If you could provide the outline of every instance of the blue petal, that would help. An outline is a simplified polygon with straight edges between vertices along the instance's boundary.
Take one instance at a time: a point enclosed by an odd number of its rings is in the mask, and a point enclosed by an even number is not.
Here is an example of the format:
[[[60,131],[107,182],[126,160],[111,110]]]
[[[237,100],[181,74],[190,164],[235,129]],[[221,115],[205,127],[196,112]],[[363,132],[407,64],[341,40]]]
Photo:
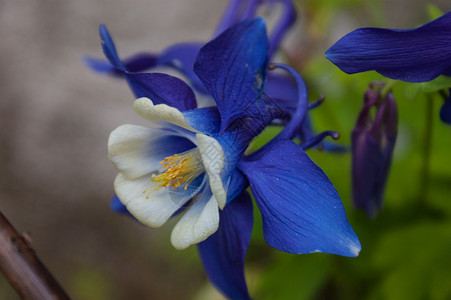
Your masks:
[[[144,97],[150,98],[154,104],[166,104],[182,111],[193,109],[197,107],[195,95],[189,86],[180,79],[166,74],[158,73],[125,73],[125,76],[132,90],[137,98]]]
[[[451,66],[451,13],[447,13],[441,17],[416,29],[404,30],[398,30],[375,28],[362,28],[354,31],[345,36],[332,46],[326,53],[326,57],[346,73],[354,73],[374,70],[387,77],[412,82],[421,82],[430,81],[448,70]]]
[[[301,253],[324,252],[347,256],[357,256],[361,248],[359,241],[347,220],[345,211],[337,192],[327,177],[318,166],[314,164],[301,148],[293,142],[288,140],[279,140],[265,148],[257,157],[251,157],[247,160],[242,161],[239,167],[248,179],[257,204],[262,214],[264,236],[269,245],[277,249],[291,253]]]
[[[440,119],[445,123],[451,125],[451,91],[450,89],[450,94],[448,99],[444,102],[440,110]]]
[[[199,253],[206,272],[211,282],[226,296],[231,299],[237,300],[242,299],[250,299],[246,284],[244,273],[244,267],[245,255],[250,242],[253,220],[252,203],[248,193],[245,191],[227,205],[220,213],[220,221],[218,231],[203,242],[198,244]]]
[[[204,46],[200,51],[194,66],[194,70],[215,100],[221,115],[221,131],[225,131],[232,121],[239,117],[249,115],[258,100],[263,88],[268,51],[268,41],[266,35],[265,22],[260,18],[243,21],[229,28],[216,38]]]

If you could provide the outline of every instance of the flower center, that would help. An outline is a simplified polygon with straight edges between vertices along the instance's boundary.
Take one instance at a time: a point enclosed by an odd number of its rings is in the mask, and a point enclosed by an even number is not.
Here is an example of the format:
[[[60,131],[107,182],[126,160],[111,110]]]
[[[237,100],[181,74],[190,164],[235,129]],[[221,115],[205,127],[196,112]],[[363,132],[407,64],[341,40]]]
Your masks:
[[[165,171],[157,175],[153,174],[150,179],[155,183],[151,187],[143,192],[145,193],[150,190],[146,198],[154,191],[164,188],[172,187],[174,189],[184,184],[185,184],[184,190],[187,190],[189,183],[192,181],[205,171],[198,148],[195,148],[179,154],[175,154],[164,159],[160,163]]]

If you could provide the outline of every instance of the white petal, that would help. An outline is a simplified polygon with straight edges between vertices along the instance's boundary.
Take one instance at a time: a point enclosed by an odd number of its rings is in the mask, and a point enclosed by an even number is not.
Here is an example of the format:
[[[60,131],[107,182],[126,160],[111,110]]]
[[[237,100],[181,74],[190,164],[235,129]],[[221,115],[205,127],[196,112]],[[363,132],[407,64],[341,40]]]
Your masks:
[[[212,234],[217,231],[219,224],[219,211],[216,199],[212,195],[210,191],[204,191],[190,209],[186,212],[173,229],[171,236],[171,244],[177,249],[181,250],[186,248],[193,244],[201,242],[208,238]]]
[[[114,185],[115,192],[121,201],[134,216],[142,223],[151,227],[159,227],[165,223],[171,216],[191,198],[193,193],[187,193],[175,195],[171,194],[169,189],[166,188],[161,190],[152,192],[150,195],[146,190],[154,184],[150,179],[151,175],[144,176],[134,180],[130,180],[121,174],[118,174],[115,180]]]
[[[185,119],[182,113],[177,109],[173,107],[169,106],[165,104],[160,104],[154,105],[150,99],[144,97],[138,99],[134,101],[133,106],[136,112],[144,118],[151,121],[163,121],[171,123],[184,128],[193,132],[198,132],[188,124]]]
[[[184,132],[167,129],[155,129],[132,125],[122,125],[113,131],[110,135],[108,143],[108,157],[118,170],[129,179],[135,179],[161,169],[161,162],[165,157],[170,156],[178,152],[186,151],[185,143],[179,143],[180,139],[175,141],[170,139],[175,137],[186,138],[195,145],[197,142],[193,136]]]
[[[196,137],[203,164],[207,173],[209,176],[210,186],[213,193],[218,202],[219,207],[223,209],[226,203],[227,193],[224,187],[221,177],[221,173],[223,169],[224,165],[224,153],[221,146],[217,140],[213,138],[203,134],[198,133]]]
[[[159,151],[153,151],[158,145],[150,143],[153,140],[162,136],[168,135],[168,131],[147,128],[145,127],[133,125],[122,125],[113,131],[110,135],[108,143],[108,157],[118,170],[128,178],[131,179],[137,178],[150,173],[160,168],[161,168],[160,162],[165,156]]]

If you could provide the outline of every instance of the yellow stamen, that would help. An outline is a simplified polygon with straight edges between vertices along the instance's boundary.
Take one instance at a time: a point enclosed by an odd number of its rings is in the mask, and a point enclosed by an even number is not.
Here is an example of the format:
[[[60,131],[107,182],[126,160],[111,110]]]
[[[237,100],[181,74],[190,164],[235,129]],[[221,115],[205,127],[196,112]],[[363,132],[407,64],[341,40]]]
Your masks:
[[[163,188],[167,188],[172,187],[174,190],[185,183],[184,189],[187,190],[189,184],[197,177],[205,171],[201,160],[201,156],[198,148],[194,148],[194,149],[167,157],[163,160],[160,163],[165,171],[157,175],[153,174],[150,179],[155,183],[152,186],[143,192],[144,193],[148,192],[147,199],[151,193],[157,190],[161,190]]]

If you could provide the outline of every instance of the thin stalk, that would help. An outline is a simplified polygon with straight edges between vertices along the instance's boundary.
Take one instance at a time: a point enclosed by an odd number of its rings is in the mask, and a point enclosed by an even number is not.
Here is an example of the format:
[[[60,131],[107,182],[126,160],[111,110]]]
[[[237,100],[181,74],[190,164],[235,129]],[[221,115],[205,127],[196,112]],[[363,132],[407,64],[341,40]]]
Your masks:
[[[420,209],[425,207],[427,199],[429,189],[430,169],[431,150],[432,146],[433,126],[433,116],[434,100],[432,94],[426,94],[427,101],[426,106],[425,114],[426,114],[424,135],[423,139],[422,158],[423,158],[420,172],[419,195],[419,205]]]

